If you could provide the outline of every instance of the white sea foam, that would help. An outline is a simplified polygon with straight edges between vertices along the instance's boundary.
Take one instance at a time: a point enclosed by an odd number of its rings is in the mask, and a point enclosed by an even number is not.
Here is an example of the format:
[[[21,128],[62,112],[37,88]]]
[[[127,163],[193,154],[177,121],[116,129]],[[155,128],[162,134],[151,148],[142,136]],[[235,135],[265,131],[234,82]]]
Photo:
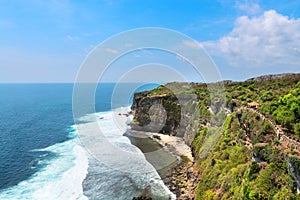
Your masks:
[[[54,157],[48,160],[39,161],[39,166],[40,170],[27,180],[21,182],[17,185],[1,191],[0,196],[0,200],[22,199],[34,200],[47,199],[88,199],[83,194],[82,183],[87,173],[88,165],[88,161],[86,153],[82,147],[78,145],[76,138],[65,142],[56,144],[47,148],[36,150],[37,151],[46,151],[54,153]]]
[[[100,164],[90,163],[89,174],[87,178],[87,192],[92,198],[103,199],[131,199],[133,194],[137,195],[138,194],[128,190],[134,190],[134,187],[138,187],[139,190],[143,189],[149,185],[151,185],[151,191],[161,199],[176,199],[175,195],[166,187],[155,169],[146,159],[143,153],[135,146],[131,144],[129,139],[123,135],[127,129],[132,117],[125,114],[129,111],[129,107],[121,108],[108,112],[95,113],[94,115],[84,116],[88,123],[77,124],[78,132],[82,143],[90,154],[92,162],[97,162]],[[118,196],[112,196],[114,192],[118,194]],[[106,172],[99,175],[99,171]],[[92,184],[97,190],[91,187]],[[123,194],[124,187],[126,188]],[[94,121],[91,119],[97,119]]]
[[[46,159],[39,160],[37,166],[40,170],[27,180],[21,182],[17,185],[0,191],[0,200],[23,199],[38,200],[57,199],[61,200],[86,199],[88,195],[94,199],[130,199],[145,187],[151,185],[152,192],[158,196],[171,197],[172,200],[177,198],[164,184],[152,165],[146,161],[145,157],[139,149],[130,143],[129,139],[123,136],[128,124],[132,118],[122,114],[129,112],[129,107],[118,109],[111,111],[86,115],[79,120],[82,122],[88,122],[70,127],[70,140],[42,149],[34,150],[41,151],[50,152],[56,156]],[[99,160],[94,159],[90,147],[100,141],[103,145],[101,149],[108,147],[114,151],[97,151]],[[100,138],[97,132],[100,126],[103,134]],[[83,185],[84,181],[87,188],[83,192]],[[79,133],[81,145],[76,137]],[[89,155],[84,147],[89,147]],[[93,175],[87,176],[88,171]],[[95,163],[88,163],[92,160]],[[113,186],[116,191],[113,190]],[[131,187],[132,191],[129,191]]]

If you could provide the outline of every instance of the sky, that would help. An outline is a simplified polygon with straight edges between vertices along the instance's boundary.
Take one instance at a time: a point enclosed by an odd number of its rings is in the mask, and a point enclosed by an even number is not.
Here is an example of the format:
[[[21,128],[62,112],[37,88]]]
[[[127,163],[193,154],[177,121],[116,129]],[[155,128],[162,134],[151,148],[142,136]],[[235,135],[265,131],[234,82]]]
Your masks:
[[[165,0],[91,0],[84,1],[76,0],[20,0],[10,1],[0,0],[0,82],[8,83],[19,82],[25,83],[38,82],[74,82],[82,64],[92,50],[102,42],[119,33],[133,29],[147,27],[159,27],[175,30],[199,42],[216,65],[222,79],[242,80],[264,74],[270,74],[294,72],[300,72],[300,1],[256,0]],[[157,62],[163,57],[172,66],[178,70],[184,71],[189,66],[181,60],[161,52],[154,51],[145,53],[138,52],[136,56],[129,55],[115,63],[116,67],[108,71],[104,81],[115,82],[121,74],[116,72],[130,70],[130,66],[136,66],[136,59],[141,64],[153,61]],[[198,81],[192,77],[188,81]],[[113,53],[117,50],[107,48]]]

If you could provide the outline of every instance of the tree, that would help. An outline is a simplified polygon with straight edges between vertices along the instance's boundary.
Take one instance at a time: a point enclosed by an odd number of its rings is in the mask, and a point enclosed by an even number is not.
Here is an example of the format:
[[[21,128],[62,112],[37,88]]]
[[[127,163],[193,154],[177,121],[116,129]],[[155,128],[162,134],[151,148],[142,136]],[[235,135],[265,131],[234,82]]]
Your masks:
[[[299,136],[300,138],[300,123],[296,123],[294,126],[294,130],[295,134]]]

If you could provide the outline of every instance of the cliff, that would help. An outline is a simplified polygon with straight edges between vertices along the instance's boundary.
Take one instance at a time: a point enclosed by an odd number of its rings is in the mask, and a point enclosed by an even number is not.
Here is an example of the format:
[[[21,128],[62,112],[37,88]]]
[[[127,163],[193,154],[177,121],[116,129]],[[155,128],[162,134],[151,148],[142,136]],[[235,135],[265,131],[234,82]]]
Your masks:
[[[173,95],[162,94],[158,95],[149,95],[149,92],[143,92],[139,93],[134,93],[134,100],[131,109],[134,114],[134,119],[131,125],[133,129],[148,131],[153,132],[157,132],[175,135],[177,134],[178,129],[180,122],[180,107],[177,98]],[[163,125],[160,130],[157,128],[161,126],[159,125]],[[165,109],[160,109],[159,105],[160,105]],[[160,116],[159,118],[155,116]]]
[[[266,76],[250,79],[244,82],[238,82],[226,81],[222,82],[225,89],[225,101],[217,94],[211,94],[210,85],[198,83],[172,83],[162,86],[150,91],[135,93],[132,108],[134,119],[131,125],[133,129],[151,131],[183,137],[186,143],[191,146],[196,162],[186,170],[190,173],[189,177],[193,177],[194,197],[200,199],[275,199],[287,198],[300,199],[296,192],[299,186],[300,168],[300,152],[298,147],[300,143],[300,74],[283,74]],[[255,101],[255,107],[247,107],[247,105],[253,105]],[[181,199],[179,193],[177,198]],[[292,161],[287,163],[287,159]]]
[[[201,126],[206,126],[210,120],[211,114],[207,107],[207,93],[199,98],[194,92],[191,92],[195,87],[204,88],[204,84],[173,83],[171,83],[165,86],[160,86],[154,90],[136,93],[135,92],[133,102],[131,109],[134,115],[134,118],[131,124],[132,129],[143,131],[157,132],[174,136],[183,137],[186,143],[190,146]],[[203,90],[203,92],[208,92]]]

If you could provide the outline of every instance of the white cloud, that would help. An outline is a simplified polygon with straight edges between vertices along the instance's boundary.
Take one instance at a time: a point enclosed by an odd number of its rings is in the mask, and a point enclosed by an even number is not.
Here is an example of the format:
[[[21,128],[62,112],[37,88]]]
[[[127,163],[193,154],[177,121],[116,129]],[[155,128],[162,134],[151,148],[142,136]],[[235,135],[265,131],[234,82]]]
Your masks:
[[[217,41],[212,41],[204,43],[203,44],[211,55],[222,57],[232,65],[239,66],[257,67],[276,66],[300,66],[300,19],[293,19],[282,15],[273,10],[269,10],[264,12],[261,16],[250,18],[246,16],[239,17],[236,21],[234,29],[227,35],[221,38]]]
[[[183,40],[182,42],[184,46],[185,46],[196,49],[201,49],[202,48],[202,44],[199,43],[195,41],[187,40]]]
[[[114,49],[108,48],[106,48],[105,51],[110,53],[115,54],[119,53],[119,51]]]
[[[67,39],[71,41],[79,40],[79,38],[80,37],[76,36],[67,35]]]
[[[250,15],[254,15],[260,13],[262,9],[261,8],[259,5],[259,4],[251,2],[245,1],[247,2],[238,2],[236,3],[236,7],[237,9],[242,11]]]

